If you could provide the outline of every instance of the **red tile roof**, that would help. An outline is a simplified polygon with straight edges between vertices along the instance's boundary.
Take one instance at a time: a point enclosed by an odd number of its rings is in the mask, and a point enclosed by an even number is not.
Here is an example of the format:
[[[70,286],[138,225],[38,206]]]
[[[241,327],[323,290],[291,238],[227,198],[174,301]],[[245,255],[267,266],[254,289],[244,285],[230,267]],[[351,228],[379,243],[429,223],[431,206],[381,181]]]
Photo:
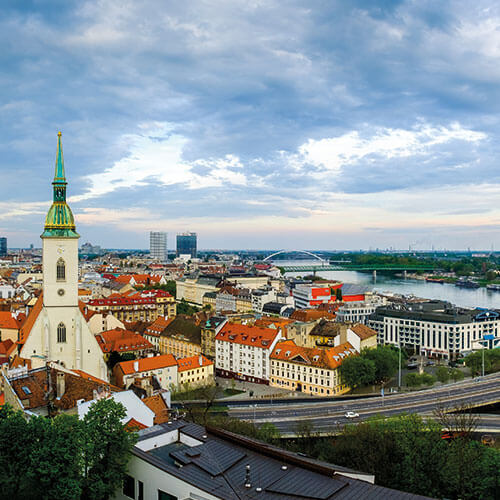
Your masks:
[[[209,360],[209,359],[202,355],[197,355],[189,357],[183,358],[177,360],[178,368],[178,372],[181,372],[196,369],[202,366],[206,366],[213,365],[213,362]],[[202,365],[200,365],[200,357],[202,362]]]
[[[141,335],[130,331],[119,328],[116,329],[105,331],[96,335],[96,340],[104,353],[109,353],[113,351],[120,352],[125,352],[141,350],[152,348],[152,344]]]
[[[166,403],[161,394],[158,394],[153,396],[142,399],[142,402],[155,413],[154,424],[160,424],[165,423],[169,421],[169,411]]]
[[[22,324],[20,328],[18,344],[24,344],[26,341],[33,327],[36,320],[42,309],[43,305],[43,293],[41,293],[32,309],[27,317]]]
[[[263,328],[255,326],[250,326],[244,325],[227,323],[215,337],[215,340],[223,341],[245,345],[250,345],[265,349],[269,349],[272,343],[278,335],[278,330],[267,328]]]
[[[369,327],[363,324],[356,324],[350,327],[349,328],[362,340],[364,340],[376,335],[377,335],[377,332]]]
[[[1,342],[0,343],[0,356],[3,356],[8,357],[14,352],[16,348],[16,344],[11,340],[7,339]]]
[[[146,329],[144,333],[150,335],[159,337],[160,335],[173,320],[175,318],[165,318],[160,316],[150,325]]]
[[[127,430],[134,430],[132,431],[138,430],[136,431],[141,430],[146,428],[148,427],[144,424],[138,421],[134,418],[133,417],[125,424],[124,428]]]
[[[177,362],[175,358],[172,354],[163,354],[165,355],[154,356],[140,359],[136,360],[124,361],[117,364],[125,375],[147,371],[160,369],[171,366],[176,366]],[[138,371],[134,367],[134,363],[138,363]]]
[[[337,369],[347,357],[357,355],[356,351],[349,343],[345,343],[338,346],[326,349],[312,348],[297,346],[294,341],[288,340],[277,344],[270,356],[271,361],[273,359],[304,364],[326,369]]]
[[[14,329],[17,330],[20,326],[18,321],[13,317],[10,311],[0,311],[0,328],[10,329]]]

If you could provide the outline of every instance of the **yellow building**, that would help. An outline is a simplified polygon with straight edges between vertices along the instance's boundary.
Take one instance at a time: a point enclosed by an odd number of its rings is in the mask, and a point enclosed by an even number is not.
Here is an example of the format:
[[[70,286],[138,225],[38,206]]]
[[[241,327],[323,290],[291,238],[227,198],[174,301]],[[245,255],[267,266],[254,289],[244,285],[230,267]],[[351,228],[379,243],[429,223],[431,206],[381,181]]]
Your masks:
[[[270,386],[321,396],[333,396],[342,394],[351,390],[341,380],[338,370],[344,359],[357,354],[356,350],[347,342],[336,347],[320,349],[297,346],[292,340],[277,343],[270,357]]]
[[[178,385],[180,390],[182,390],[182,386],[190,385],[190,387],[214,384],[215,380],[214,375],[214,363],[201,354],[200,355],[183,358],[177,360],[178,370]]]
[[[192,356],[201,354],[201,327],[194,322],[191,318],[183,316],[177,316],[167,326],[160,335],[159,342],[159,349],[161,354],[172,354],[177,358]]]

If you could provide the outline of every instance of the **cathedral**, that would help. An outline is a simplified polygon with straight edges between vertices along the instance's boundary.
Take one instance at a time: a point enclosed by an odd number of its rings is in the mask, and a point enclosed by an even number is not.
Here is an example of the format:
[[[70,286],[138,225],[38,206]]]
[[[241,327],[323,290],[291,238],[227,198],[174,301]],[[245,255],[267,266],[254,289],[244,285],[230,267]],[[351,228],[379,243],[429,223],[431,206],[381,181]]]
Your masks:
[[[66,201],[66,182],[61,139],[61,131],[58,135],[57,152],[53,184],[53,202],[46,216],[44,230],[42,234],[43,268],[43,292],[30,314],[21,333],[20,342],[21,346],[20,357],[31,360],[32,368],[44,366],[47,361],[55,361],[67,368],[81,370],[100,379],[108,380],[107,371],[101,350],[80,309],[78,299],[78,243],[79,235],[76,230],[73,214]]]

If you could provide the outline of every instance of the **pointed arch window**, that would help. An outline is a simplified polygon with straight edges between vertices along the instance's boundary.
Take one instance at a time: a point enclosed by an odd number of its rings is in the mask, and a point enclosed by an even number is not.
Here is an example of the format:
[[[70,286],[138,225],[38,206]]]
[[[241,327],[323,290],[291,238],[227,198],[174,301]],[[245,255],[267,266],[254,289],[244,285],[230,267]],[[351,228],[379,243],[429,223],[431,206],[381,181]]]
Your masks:
[[[65,263],[63,259],[59,258],[57,262],[56,277],[57,281],[65,281],[66,277],[65,268]]]
[[[60,343],[65,343],[66,341],[66,328],[65,326],[62,322],[58,325],[57,330],[57,342]]]

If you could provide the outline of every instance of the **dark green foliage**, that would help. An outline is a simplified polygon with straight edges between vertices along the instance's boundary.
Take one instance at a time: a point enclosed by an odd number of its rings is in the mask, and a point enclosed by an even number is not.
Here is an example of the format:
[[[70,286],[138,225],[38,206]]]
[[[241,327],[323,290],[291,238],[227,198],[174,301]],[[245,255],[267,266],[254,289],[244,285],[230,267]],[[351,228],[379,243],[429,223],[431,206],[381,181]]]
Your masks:
[[[371,383],[375,380],[376,367],[374,362],[361,356],[353,356],[345,359],[339,368],[339,372],[343,382],[349,387],[353,388],[364,385],[367,385]]]
[[[405,384],[409,387],[417,387],[421,385],[433,385],[437,379],[430,374],[426,373],[419,374],[417,373],[408,373],[404,378]]]
[[[316,458],[355,469],[375,474],[376,484],[436,498],[469,499],[497,499],[500,486],[500,451],[486,447],[475,441],[459,438],[449,443],[441,438],[440,425],[433,421],[426,421],[419,416],[412,414],[389,419],[375,419],[356,425],[348,425],[338,437],[318,440],[312,454]]]
[[[360,354],[366,359],[373,361],[375,365],[375,383],[383,383],[393,377],[398,370],[399,364],[399,352],[388,346],[379,345],[374,349],[366,349]]]
[[[127,361],[136,359],[136,357],[134,353],[119,353],[115,351],[112,351],[107,361],[107,365],[111,371],[114,367],[117,363],[119,363],[123,361]]]
[[[439,366],[436,371],[436,377],[439,382],[444,383],[448,382],[448,381],[450,377],[450,369],[444,366]]]
[[[257,437],[259,440],[273,444],[278,444],[281,437],[280,431],[276,427],[273,423],[266,422],[259,427],[257,431]]]
[[[59,499],[63,500],[78,499],[109,499],[121,485],[130,455],[130,451],[136,439],[136,435],[125,431],[119,419],[126,414],[123,406],[109,399],[94,403],[83,421],[76,416],[61,414],[52,419],[44,417],[33,417],[28,421],[22,412],[15,412],[8,404],[0,409],[0,490],[2,498],[17,499]]]
[[[500,371],[500,349],[485,349],[483,353],[481,350],[472,353],[465,357],[465,362],[466,366],[470,368],[473,375],[478,375],[482,373],[483,357],[484,354],[484,369],[485,373],[491,373],[495,372]]]
[[[373,349],[364,349],[359,356],[351,357],[345,359],[339,369],[342,379],[349,387],[354,388],[360,386],[386,382],[398,371],[399,363],[399,351],[390,346],[384,346],[380,345]]]
[[[200,311],[200,308],[197,307],[190,304],[186,301],[183,299],[178,303],[177,304],[177,314],[180,315],[190,315],[190,316]]]
[[[84,499],[106,499],[111,497],[115,490],[121,486],[129,457],[129,453],[135,442],[136,436],[132,433],[125,432],[121,420],[126,414],[125,407],[111,399],[105,399],[93,404],[90,410],[85,416],[83,421],[86,439],[83,449],[84,470],[83,495]]]
[[[170,280],[164,285],[156,285],[138,286],[134,287],[135,289],[140,290],[149,290],[153,289],[158,290],[163,290],[168,292],[174,297],[176,297],[176,283],[174,280]]]

